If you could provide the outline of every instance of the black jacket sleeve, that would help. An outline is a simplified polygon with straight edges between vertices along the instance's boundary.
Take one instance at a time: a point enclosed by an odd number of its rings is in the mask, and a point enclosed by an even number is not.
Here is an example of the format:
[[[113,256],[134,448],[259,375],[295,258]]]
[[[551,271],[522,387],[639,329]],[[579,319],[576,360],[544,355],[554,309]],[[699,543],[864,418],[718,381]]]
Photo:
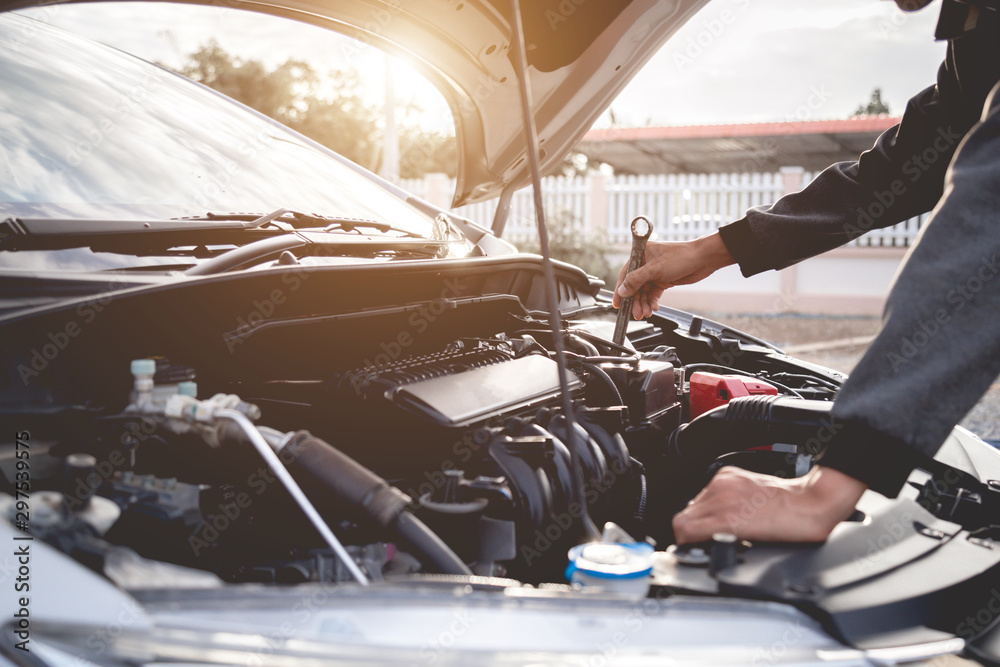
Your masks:
[[[906,259],[889,294],[882,329],[836,397],[833,414],[841,428],[828,445],[819,462],[854,476],[885,495],[896,495],[911,469],[925,457],[933,456],[957,422],[961,420],[1000,373],[1000,149],[1000,83],[983,111],[983,119],[962,142],[944,184],[945,194]]]
[[[719,229],[723,240],[746,277],[766,270],[782,268],[844,244],[874,228],[887,227],[932,209],[942,195],[945,172],[961,139],[977,121],[989,92],[1000,76],[1000,19],[997,12],[984,11],[975,29],[948,42],[946,59],[939,69],[937,83],[910,99],[900,123],[881,135],[874,146],[854,162],[842,162],[827,168],[800,192],[783,197],[774,204],[749,210],[743,218]]]
[[[770,207],[752,209],[740,220],[719,230],[746,277],[768,269],[779,269],[843,244],[873,228],[889,226],[936,207],[934,213],[907,256],[888,297],[882,329],[839,392],[833,410],[838,428],[819,460],[822,465],[838,469],[886,495],[896,496],[912,469],[934,455],[952,430],[1000,372],[1000,119],[1000,12],[944,0],[937,32],[951,40],[936,84],[911,99],[899,124],[885,132],[857,162],[840,163],[825,170],[800,193],[786,196]],[[978,16],[973,28],[968,18]]]

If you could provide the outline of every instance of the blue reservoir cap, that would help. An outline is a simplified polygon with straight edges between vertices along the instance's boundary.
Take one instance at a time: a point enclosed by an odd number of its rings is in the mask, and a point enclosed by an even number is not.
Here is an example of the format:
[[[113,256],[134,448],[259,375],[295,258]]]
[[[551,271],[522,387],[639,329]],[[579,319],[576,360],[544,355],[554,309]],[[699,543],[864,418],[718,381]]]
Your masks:
[[[177,394],[188,396],[195,398],[197,397],[197,382],[189,381],[179,382],[177,386]]]
[[[131,373],[134,375],[154,375],[156,371],[156,362],[152,359],[136,359],[131,361]]]
[[[648,576],[652,570],[652,555],[655,547],[645,542],[627,543],[595,543],[577,545],[569,551],[570,562],[566,572],[567,579],[571,579],[574,571],[581,571],[592,577],[608,579],[632,579]]]

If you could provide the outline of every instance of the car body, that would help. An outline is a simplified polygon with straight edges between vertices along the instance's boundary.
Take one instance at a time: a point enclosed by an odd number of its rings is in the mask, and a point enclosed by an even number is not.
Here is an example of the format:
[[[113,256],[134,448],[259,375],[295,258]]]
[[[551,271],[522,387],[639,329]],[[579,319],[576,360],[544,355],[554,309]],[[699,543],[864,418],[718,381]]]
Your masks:
[[[455,204],[501,196],[493,232],[420,200],[269,119],[165,70],[23,17],[0,16],[0,70],[0,139],[6,170],[0,189],[0,329],[6,372],[0,395],[6,489],[1,530],[13,553],[4,561],[5,661],[42,663],[353,664],[896,664],[961,653],[988,663],[998,661],[995,625],[1000,455],[973,435],[957,428],[928,470],[916,470],[898,499],[869,493],[823,545],[741,544],[722,536],[702,549],[673,547],[670,519],[722,464],[790,476],[804,473],[834,428],[828,408],[844,375],[790,357],[766,342],[695,315],[662,308],[646,321],[631,323],[624,345],[611,340],[617,314],[602,283],[575,267],[520,253],[501,239],[503,198],[529,179],[511,47],[511,11],[502,3],[399,4],[295,1],[242,7],[303,18],[417,57],[455,110],[462,157]],[[542,168],[555,164],[657,46],[703,3],[634,1],[615,3],[542,3],[525,12]],[[592,539],[586,516],[604,528],[606,562],[569,561],[568,550]],[[620,569],[647,535],[658,544],[645,569]],[[727,387],[696,407],[693,386],[709,387]],[[570,377],[561,377],[555,354],[562,336]],[[555,335],[546,287],[558,297]]]

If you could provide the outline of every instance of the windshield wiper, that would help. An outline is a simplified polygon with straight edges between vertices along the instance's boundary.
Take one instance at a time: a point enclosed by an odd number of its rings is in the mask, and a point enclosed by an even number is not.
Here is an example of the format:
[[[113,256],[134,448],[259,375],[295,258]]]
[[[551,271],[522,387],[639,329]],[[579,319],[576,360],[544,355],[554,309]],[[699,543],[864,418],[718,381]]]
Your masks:
[[[368,236],[338,233],[332,234],[317,230],[302,230],[249,244],[219,255],[185,271],[186,275],[208,275],[245,269],[267,261],[279,260],[286,251],[295,256],[326,256],[330,257],[347,256],[359,257],[391,254],[399,258],[441,258],[448,254],[449,242],[417,238]]]
[[[290,217],[293,222],[292,227],[299,229],[303,227],[322,227],[324,231],[343,231],[350,232],[362,229],[373,229],[381,233],[396,232],[412,238],[426,238],[418,234],[386,223],[373,220],[336,216],[327,216],[280,208],[266,215],[258,216],[254,214],[234,213],[219,214],[210,212],[203,217],[185,218],[191,220],[244,221],[251,223],[247,228],[256,228],[269,224],[285,224]],[[302,223],[296,226],[295,222]]]
[[[369,228],[382,233],[396,232],[408,238],[424,239],[420,235],[375,221],[319,216],[280,209],[264,216],[249,214],[209,214],[202,217],[156,220],[35,219],[9,218],[0,222],[0,250],[47,250],[88,247],[95,251],[147,254],[172,247],[197,245],[234,244],[242,245],[265,238],[304,230],[321,233],[348,232]],[[298,225],[286,221],[291,217]]]
[[[210,244],[232,244],[235,238],[241,242],[249,242],[277,234],[287,234],[291,230],[281,227],[269,228],[253,228],[242,222],[213,222],[173,220],[120,220],[34,219],[8,218],[0,223],[0,250],[48,250],[89,247],[96,251],[125,252],[135,248],[167,248],[176,246]]]

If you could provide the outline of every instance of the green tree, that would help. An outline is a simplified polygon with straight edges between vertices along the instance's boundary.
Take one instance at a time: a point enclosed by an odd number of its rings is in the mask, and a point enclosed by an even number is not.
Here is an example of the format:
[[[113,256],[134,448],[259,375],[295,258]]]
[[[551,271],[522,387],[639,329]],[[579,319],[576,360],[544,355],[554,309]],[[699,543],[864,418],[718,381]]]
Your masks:
[[[617,268],[612,267],[606,258],[607,240],[599,235],[587,232],[571,212],[564,209],[548,211],[546,216],[550,253],[553,258],[578,266],[590,274],[603,280],[612,287],[617,279]],[[537,239],[526,242],[518,243],[518,248],[524,252],[540,254],[540,249]]]
[[[323,76],[304,61],[291,59],[271,69],[254,59],[241,59],[227,52],[214,40],[189,55],[178,72],[249,106],[324,145],[366,168],[377,171],[381,160],[383,113],[381,105],[371,103],[363,94],[360,75],[357,71],[336,69]],[[413,104],[403,107],[400,125],[400,177],[416,178],[430,172],[439,172],[454,176],[458,167],[455,137],[422,129],[417,121],[421,110]]]
[[[358,78],[356,72],[337,72],[340,88],[338,96],[331,99],[312,97],[305,98],[306,110],[299,118],[285,124],[361,165],[373,170],[377,169],[381,146],[381,132],[379,128],[380,110],[367,104],[357,92]]]
[[[244,61],[236,58],[222,48],[213,40],[188,56],[186,63],[179,69],[179,73],[208,86],[286,124],[294,120],[306,111],[306,102],[302,93],[303,89],[311,90],[316,83],[317,75],[308,64],[297,60],[289,60],[270,71],[260,62],[253,60]]]
[[[881,100],[881,88],[875,88],[868,103],[860,105],[853,115],[854,117],[875,115],[890,114],[890,108]]]
[[[562,160],[555,173],[567,177],[579,177],[586,176],[598,170],[598,165],[592,163],[585,154],[577,152],[570,152]]]
[[[424,130],[416,126],[408,125],[403,128],[400,138],[400,178],[418,178],[429,173],[444,173],[451,177],[455,177],[457,172],[457,143],[454,136]]]

